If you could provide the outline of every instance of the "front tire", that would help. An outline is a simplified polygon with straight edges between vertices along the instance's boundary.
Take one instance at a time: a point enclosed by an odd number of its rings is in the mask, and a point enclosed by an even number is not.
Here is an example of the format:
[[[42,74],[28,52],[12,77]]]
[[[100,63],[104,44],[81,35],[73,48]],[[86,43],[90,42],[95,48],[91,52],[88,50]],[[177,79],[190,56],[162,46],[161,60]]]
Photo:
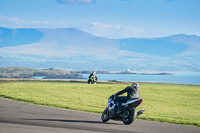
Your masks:
[[[136,108],[131,108],[127,110],[123,113],[123,117],[122,120],[124,124],[129,125],[130,124],[136,119],[137,113],[135,109]]]
[[[102,114],[101,118],[102,122],[107,122],[109,119],[109,111],[107,107]]]

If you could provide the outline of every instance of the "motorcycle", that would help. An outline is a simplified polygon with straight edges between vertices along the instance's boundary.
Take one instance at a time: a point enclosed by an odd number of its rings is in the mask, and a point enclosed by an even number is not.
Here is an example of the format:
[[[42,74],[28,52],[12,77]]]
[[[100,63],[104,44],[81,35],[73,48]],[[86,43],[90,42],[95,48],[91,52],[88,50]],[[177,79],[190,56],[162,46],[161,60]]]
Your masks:
[[[102,114],[101,118],[102,122],[106,122],[110,120],[108,119],[117,120],[122,120],[124,124],[128,125],[132,123],[136,118],[138,116],[144,113],[145,111],[144,109],[140,110],[141,111],[136,112],[136,107],[138,107],[143,101],[143,99],[137,98],[126,101],[128,102],[122,103],[122,108],[120,112],[121,113],[117,113],[118,109],[117,111],[117,106],[115,102],[115,98],[116,97],[112,96],[110,97],[109,97],[108,101],[108,105]]]
[[[96,77],[92,77],[88,79],[88,84],[96,84]]]

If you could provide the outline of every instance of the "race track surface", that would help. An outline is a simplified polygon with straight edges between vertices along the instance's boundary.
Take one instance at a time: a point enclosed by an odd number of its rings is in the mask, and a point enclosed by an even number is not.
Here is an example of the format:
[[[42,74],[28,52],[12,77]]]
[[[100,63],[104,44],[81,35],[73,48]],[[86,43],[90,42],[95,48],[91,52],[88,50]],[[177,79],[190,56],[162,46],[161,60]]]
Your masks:
[[[200,127],[188,126],[180,125],[176,124],[172,124],[157,122],[141,120],[136,119],[131,125],[125,125],[120,121],[110,121],[106,123],[102,123],[100,117],[102,116],[99,114],[89,113],[69,110],[65,109],[61,109],[43,106],[26,103],[14,101],[6,99],[0,98],[0,133],[53,133],[58,132],[81,133],[103,133],[101,132],[124,133],[200,133]]]

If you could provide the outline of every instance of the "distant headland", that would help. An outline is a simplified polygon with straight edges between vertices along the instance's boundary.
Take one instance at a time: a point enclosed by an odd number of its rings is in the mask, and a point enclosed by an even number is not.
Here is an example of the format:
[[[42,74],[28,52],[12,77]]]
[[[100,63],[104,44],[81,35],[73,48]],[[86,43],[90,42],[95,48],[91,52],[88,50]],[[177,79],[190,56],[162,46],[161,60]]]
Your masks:
[[[70,71],[59,69],[52,68],[44,69],[27,68],[23,67],[0,67],[0,78],[26,78],[30,79],[39,77],[42,79],[86,79],[81,75],[84,74],[88,74],[88,75],[92,73],[92,71]],[[173,75],[170,73],[139,73],[128,71],[119,71],[115,72],[111,71],[96,71],[97,75],[100,74],[129,74],[146,75]]]

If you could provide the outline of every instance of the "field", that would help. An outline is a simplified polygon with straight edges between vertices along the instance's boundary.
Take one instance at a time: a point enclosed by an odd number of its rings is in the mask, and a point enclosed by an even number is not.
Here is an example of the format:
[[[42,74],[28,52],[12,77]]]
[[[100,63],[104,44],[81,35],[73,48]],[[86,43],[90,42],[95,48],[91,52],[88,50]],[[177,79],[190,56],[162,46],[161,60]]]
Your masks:
[[[104,110],[107,105],[107,101],[109,96],[131,84],[113,84],[103,83],[99,84],[91,85],[84,83],[58,82],[44,82],[32,81],[30,82],[12,82],[0,83],[0,97],[7,98],[19,101],[27,102],[36,104],[56,107],[68,109],[84,111],[89,112],[100,113]],[[156,121],[174,123],[187,125],[200,126],[200,86],[183,85],[167,84],[160,84],[140,83],[140,97],[144,100],[142,104],[136,110],[145,109],[146,113],[138,117],[138,119],[152,120]]]

